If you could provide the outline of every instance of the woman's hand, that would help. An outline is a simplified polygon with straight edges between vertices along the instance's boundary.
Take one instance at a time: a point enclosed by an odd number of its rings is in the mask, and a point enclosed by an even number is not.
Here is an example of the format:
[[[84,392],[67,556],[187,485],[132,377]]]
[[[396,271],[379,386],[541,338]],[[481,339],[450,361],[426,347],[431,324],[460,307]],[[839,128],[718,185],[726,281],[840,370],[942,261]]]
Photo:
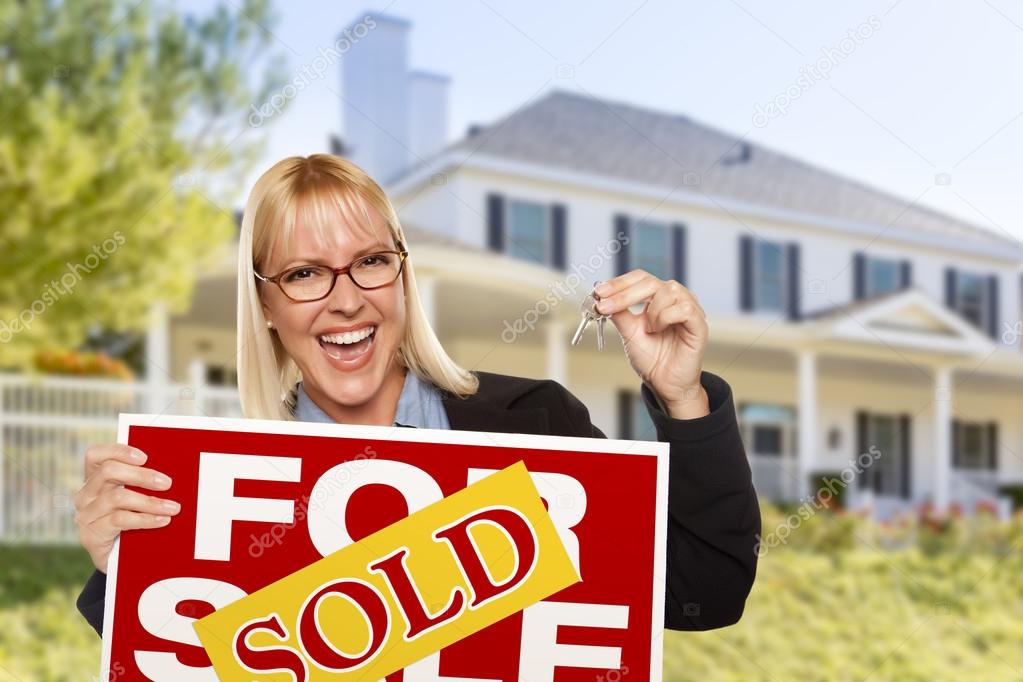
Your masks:
[[[676,280],[662,280],[643,270],[636,269],[601,284],[595,290],[600,299],[596,311],[608,315],[620,334],[630,364],[643,381],[661,398],[670,416],[677,419],[690,419],[710,414],[708,397],[700,382],[703,356],[710,335],[705,313],[693,293]],[[647,304],[643,313],[634,314],[627,308],[645,300]]]
[[[75,522],[79,529],[79,541],[90,555],[96,568],[106,573],[109,554],[115,540],[122,530],[160,527],[165,526],[180,509],[178,503],[126,489],[127,485],[153,490],[167,490],[173,481],[160,472],[142,467],[148,456],[138,449],[122,444],[114,443],[89,446],[85,454],[85,482],[74,496]]]

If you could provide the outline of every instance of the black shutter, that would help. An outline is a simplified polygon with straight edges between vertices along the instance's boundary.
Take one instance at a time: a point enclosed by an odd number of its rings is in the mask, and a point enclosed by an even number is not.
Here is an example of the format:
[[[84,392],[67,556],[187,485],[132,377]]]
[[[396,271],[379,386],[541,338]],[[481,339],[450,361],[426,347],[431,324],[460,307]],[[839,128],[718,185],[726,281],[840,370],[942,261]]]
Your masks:
[[[961,421],[957,419],[953,419],[951,433],[951,446],[950,448],[953,468],[961,468],[963,465],[963,456],[961,444],[962,442],[962,425]]]
[[[566,221],[566,207],[562,204],[553,204],[551,207],[551,231],[552,253],[552,266],[557,269],[564,270],[567,268],[567,244]]]
[[[910,499],[911,491],[911,478],[912,474],[911,467],[911,417],[907,414],[902,414],[899,419],[899,429],[901,441],[900,445],[902,466],[901,489],[901,496],[905,499]]]
[[[630,264],[629,251],[628,247],[631,241],[630,232],[630,225],[628,216],[619,214],[614,217],[614,230],[613,239],[619,242],[620,247],[618,251],[615,255],[615,275],[622,275],[630,269]]]
[[[673,278],[682,284],[686,284],[686,276],[687,278],[686,265],[687,237],[685,224],[674,224],[672,227],[672,252]]]
[[[800,246],[796,243],[790,243],[787,247],[788,275],[787,277],[788,299],[788,318],[793,321],[801,319],[800,300],[801,293],[800,278]]]
[[[856,411],[856,452],[857,458],[861,455],[868,452],[867,440],[868,414],[863,411]],[[868,466],[861,471],[858,477],[858,488],[863,489],[870,487],[872,468]]]
[[[991,275],[988,279],[988,334],[993,338],[997,340],[1000,321],[999,320],[999,279],[998,275]]]
[[[906,289],[912,287],[912,262],[908,260],[903,260],[900,264],[900,289]]]
[[[623,439],[633,439],[632,410],[632,404],[633,396],[631,391],[625,390],[619,390],[617,396],[617,406],[619,430],[619,437]]]
[[[988,451],[987,456],[989,469],[993,471],[998,471],[998,422],[991,422],[987,425],[988,445]]]
[[[854,257],[854,273],[853,296],[856,301],[866,298],[866,258],[863,253],[857,252]]]
[[[498,194],[487,194],[487,216],[488,238],[487,246],[491,251],[503,252],[505,247],[505,213],[504,208],[505,204],[504,197]]]
[[[956,309],[957,290],[957,281],[956,270],[950,267],[945,269],[945,303],[948,308],[952,309]]]
[[[742,236],[739,243],[740,251],[740,280],[739,284],[740,296],[740,309],[743,311],[752,311],[754,307],[753,294],[753,239],[748,236]]]

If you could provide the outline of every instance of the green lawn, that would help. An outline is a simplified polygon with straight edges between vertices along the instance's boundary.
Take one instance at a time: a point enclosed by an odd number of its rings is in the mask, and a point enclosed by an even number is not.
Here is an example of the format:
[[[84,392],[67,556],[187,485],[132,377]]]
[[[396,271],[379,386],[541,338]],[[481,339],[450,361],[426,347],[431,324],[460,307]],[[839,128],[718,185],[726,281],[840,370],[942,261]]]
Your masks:
[[[1007,524],[984,518],[969,522],[955,521],[933,528],[913,522],[904,525],[882,526],[826,512],[799,524],[785,543],[771,548],[761,560],[758,578],[741,623],[728,629],[701,633],[666,632],[665,638],[665,680],[1023,680],[1023,518]],[[71,548],[0,548],[0,680],[93,680],[98,671],[99,640],[75,610],[74,599],[92,567],[84,551]],[[767,507],[764,514],[765,537],[785,519],[779,511]]]

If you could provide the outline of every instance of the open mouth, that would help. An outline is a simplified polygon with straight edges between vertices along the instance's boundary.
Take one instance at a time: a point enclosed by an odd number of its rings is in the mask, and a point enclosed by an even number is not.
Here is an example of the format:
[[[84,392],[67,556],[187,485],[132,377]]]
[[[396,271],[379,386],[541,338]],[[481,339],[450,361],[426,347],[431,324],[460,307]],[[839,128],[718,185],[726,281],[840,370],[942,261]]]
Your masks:
[[[341,334],[329,334],[318,337],[319,344],[329,356],[335,360],[343,362],[354,362],[370,351],[375,339],[376,326],[372,326]]]

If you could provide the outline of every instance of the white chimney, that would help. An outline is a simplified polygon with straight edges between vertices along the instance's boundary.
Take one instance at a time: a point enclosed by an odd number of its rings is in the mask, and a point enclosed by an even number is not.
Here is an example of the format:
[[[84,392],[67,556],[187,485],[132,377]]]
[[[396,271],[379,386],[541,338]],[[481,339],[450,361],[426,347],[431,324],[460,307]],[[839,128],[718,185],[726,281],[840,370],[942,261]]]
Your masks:
[[[448,103],[448,87],[450,80],[449,76],[421,71],[415,71],[409,75],[410,87],[410,136],[413,165],[427,159],[442,149],[447,141]]]
[[[446,76],[418,71],[410,73],[408,66],[408,40],[411,23],[405,19],[369,12],[341,33],[356,38],[342,58],[343,139],[349,151],[349,158],[362,167],[382,186],[443,147],[447,140],[447,92],[449,80]]]

